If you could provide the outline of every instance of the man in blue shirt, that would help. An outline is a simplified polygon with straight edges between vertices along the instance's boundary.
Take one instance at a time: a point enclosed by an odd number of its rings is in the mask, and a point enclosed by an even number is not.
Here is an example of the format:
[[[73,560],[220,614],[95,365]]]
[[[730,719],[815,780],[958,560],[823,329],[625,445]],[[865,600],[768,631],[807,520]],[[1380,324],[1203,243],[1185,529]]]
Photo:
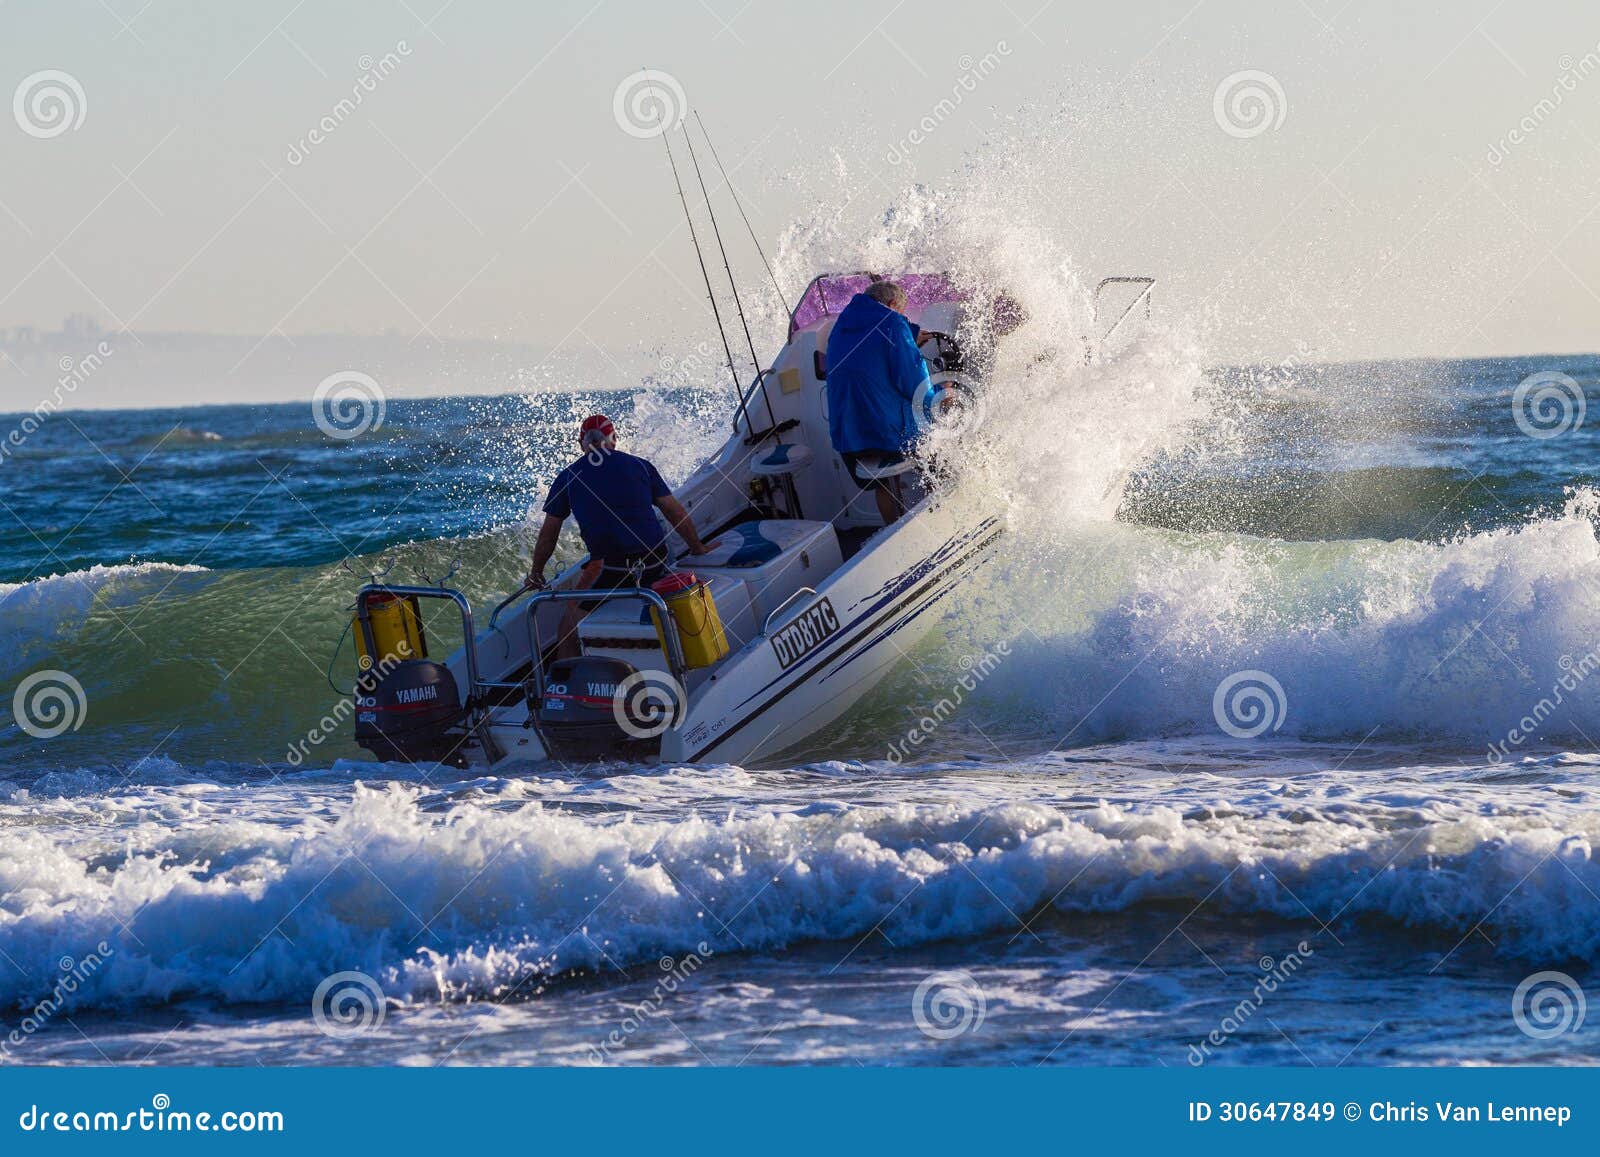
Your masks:
[[[904,290],[892,282],[878,281],[853,298],[836,319],[828,341],[826,355],[830,437],[858,486],[873,491],[885,526],[895,521],[904,510],[893,479],[868,477],[862,469],[878,470],[901,463],[918,434],[911,403],[928,378],[927,364],[916,346],[921,331],[905,317],[908,299]]]
[[[590,557],[579,581],[579,589],[611,590],[627,586],[647,586],[664,576],[668,559],[666,531],[655,513],[660,509],[685,542],[691,555],[706,555],[713,547],[701,542],[690,514],[672,495],[655,466],[647,460],[617,451],[614,425],[605,415],[586,417],[578,435],[584,455],[560,472],[552,484],[544,506],[545,517],[535,545],[527,584],[536,589],[545,587],[544,569],[554,551],[565,518],[575,516]],[[578,621],[595,603],[572,604],[562,626],[559,652],[564,658],[579,653],[575,630]]]

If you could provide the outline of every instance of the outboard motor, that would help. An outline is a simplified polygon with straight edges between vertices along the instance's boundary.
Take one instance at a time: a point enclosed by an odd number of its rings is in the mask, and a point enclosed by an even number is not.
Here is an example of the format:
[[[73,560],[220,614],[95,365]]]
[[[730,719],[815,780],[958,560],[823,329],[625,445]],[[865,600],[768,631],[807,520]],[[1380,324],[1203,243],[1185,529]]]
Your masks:
[[[659,736],[677,722],[683,711],[681,691],[671,678],[652,670],[641,672],[623,660],[596,655],[555,660],[545,677],[542,697],[533,705],[541,734],[553,757],[570,760],[590,760],[612,757],[641,757],[659,752]]]
[[[458,751],[463,734],[457,729],[466,716],[455,679],[447,666],[427,659],[411,659],[360,677],[357,682],[355,736],[357,743],[384,761],[464,763]]]

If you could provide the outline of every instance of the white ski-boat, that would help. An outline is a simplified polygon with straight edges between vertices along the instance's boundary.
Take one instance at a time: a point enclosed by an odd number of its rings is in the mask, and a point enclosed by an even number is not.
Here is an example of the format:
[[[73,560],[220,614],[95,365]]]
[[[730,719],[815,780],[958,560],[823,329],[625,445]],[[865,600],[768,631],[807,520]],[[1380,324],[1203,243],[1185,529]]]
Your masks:
[[[576,589],[582,562],[570,566],[546,590],[520,590],[499,606],[481,631],[464,595],[444,587],[369,585],[359,592],[357,622],[365,655],[383,655],[376,668],[364,666],[357,690],[357,740],[380,758],[447,761],[486,768],[523,760],[657,757],[673,763],[758,761],[771,758],[833,722],[879,682],[936,621],[933,607],[959,590],[992,555],[1005,528],[1001,516],[963,504],[946,474],[908,470],[900,475],[908,512],[885,528],[871,493],[860,490],[829,443],[824,356],[835,314],[874,275],[850,274],[817,277],[791,314],[788,342],[740,400],[731,436],[675,493],[715,551],[690,560],[674,534],[675,569],[690,571],[707,585],[728,641],[728,654],[703,666],[688,666],[680,630],[661,595],[645,587],[595,593]],[[927,414],[980,395],[984,385],[961,367],[961,350],[951,338],[967,324],[961,297],[940,274],[896,277],[911,293],[910,317],[921,324],[935,392],[924,401]],[[402,657],[373,636],[373,613],[437,598],[455,603],[468,644],[442,663],[417,654]],[[582,660],[554,661],[553,646],[566,605],[574,599],[599,603],[579,624]]]

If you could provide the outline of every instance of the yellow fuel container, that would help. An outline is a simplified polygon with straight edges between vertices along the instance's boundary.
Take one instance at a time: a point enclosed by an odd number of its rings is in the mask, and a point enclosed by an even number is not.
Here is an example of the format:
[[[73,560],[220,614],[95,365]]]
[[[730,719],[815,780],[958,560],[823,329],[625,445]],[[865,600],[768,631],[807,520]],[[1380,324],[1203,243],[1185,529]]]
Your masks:
[[[367,615],[374,645],[380,657],[376,660],[368,653],[365,634],[361,628],[359,610],[353,627],[359,655],[358,664],[362,672],[370,671],[376,663],[391,665],[405,660],[426,658],[427,652],[419,605],[416,597],[377,592],[366,597]]]
[[[682,572],[669,575],[652,585],[652,590],[662,596],[677,628],[686,667],[690,669],[702,668],[716,663],[728,654],[730,650],[721,620],[708,586],[691,573]],[[663,625],[659,620],[659,612],[652,606],[652,618],[664,652],[667,648]]]

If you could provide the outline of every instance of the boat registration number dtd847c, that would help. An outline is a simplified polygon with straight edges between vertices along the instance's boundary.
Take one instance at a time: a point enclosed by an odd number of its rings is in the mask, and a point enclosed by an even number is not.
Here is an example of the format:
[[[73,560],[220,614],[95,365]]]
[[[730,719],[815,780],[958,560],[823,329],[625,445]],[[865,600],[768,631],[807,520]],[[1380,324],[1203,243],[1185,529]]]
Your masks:
[[[822,598],[800,615],[797,619],[774,634],[771,643],[782,669],[787,669],[840,630],[840,622],[828,598]]]

